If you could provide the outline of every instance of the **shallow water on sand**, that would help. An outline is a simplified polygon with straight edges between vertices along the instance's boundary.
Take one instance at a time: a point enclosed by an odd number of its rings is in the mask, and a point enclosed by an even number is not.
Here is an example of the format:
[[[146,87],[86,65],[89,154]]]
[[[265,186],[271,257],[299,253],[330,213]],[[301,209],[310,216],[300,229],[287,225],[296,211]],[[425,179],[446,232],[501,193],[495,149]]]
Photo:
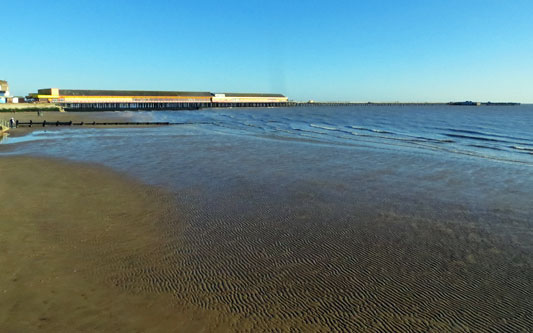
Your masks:
[[[177,126],[135,129],[89,129],[33,132],[30,136],[5,140],[8,154],[37,154],[100,163],[172,192],[181,215],[179,233],[169,223],[163,246],[152,249],[133,276],[115,266],[119,288],[173,296],[180,305],[197,309],[215,310],[234,316],[234,329],[268,329],[316,331],[526,331],[533,326],[533,228],[533,156],[529,150],[533,145],[533,108],[524,106],[511,108],[405,107],[314,108],[306,109],[242,109],[186,112],[145,112],[123,115],[140,119],[187,123]]]

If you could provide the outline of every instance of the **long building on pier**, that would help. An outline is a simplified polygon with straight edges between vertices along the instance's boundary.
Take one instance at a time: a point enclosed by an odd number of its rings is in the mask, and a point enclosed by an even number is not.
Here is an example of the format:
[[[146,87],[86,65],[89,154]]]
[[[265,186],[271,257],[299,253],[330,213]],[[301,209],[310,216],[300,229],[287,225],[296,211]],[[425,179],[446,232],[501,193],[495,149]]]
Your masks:
[[[82,109],[86,110],[93,109],[110,110],[133,109],[180,109],[185,108],[189,109],[209,107],[235,107],[258,106],[279,106],[288,102],[288,98],[281,94],[241,93],[222,93],[200,92],[170,91],[141,91],[119,90],[77,90],[69,89],[50,88],[46,89],[39,89],[37,93],[33,93],[28,96],[33,101],[44,103],[56,103],[67,109]]]
[[[212,103],[274,103],[287,102],[288,98],[281,94],[268,94],[246,93],[216,93],[211,97]]]

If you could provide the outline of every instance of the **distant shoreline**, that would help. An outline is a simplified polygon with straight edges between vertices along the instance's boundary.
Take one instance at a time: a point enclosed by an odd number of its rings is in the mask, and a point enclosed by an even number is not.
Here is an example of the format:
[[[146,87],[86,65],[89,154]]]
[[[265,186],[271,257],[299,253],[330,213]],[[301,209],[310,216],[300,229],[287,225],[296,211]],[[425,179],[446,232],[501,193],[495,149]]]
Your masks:
[[[350,106],[433,106],[431,105],[440,106],[518,106],[522,105],[521,103],[511,102],[474,102],[470,101],[460,102],[445,102],[447,103],[439,102],[316,102],[294,102],[298,106],[302,106],[313,105],[320,106],[327,105]]]

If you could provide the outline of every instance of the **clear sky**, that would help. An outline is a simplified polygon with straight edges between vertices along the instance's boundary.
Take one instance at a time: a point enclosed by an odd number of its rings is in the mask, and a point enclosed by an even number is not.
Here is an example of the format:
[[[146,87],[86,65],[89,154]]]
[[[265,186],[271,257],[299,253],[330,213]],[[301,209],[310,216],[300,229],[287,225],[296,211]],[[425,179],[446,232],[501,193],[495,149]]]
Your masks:
[[[84,0],[64,0],[42,1],[2,0],[0,16],[0,79],[8,79],[13,94],[24,95],[39,88],[170,90],[257,92],[280,92],[295,100],[388,101],[446,101],[456,100],[533,102],[533,0],[448,0],[302,1],[280,0],[258,1]]]

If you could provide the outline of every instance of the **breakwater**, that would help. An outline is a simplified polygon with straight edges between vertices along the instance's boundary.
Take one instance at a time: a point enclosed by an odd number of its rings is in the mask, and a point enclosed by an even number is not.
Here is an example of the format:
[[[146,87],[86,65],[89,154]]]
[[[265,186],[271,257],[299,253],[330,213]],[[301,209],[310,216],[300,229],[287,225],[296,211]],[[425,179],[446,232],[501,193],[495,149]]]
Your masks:
[[[44,127],[49,126],[108,126],[154,126],[173,125],[184,124],[182,123],[158,122],[102,122],[90,121],[86,122],[82,121],[78,122],[68,121],[48,121],[44,120],[41,122],[35,122],[31,120],[27,122],[19,122],[17,119],[16,123],[17,127],[29,127],[40,126]]]

